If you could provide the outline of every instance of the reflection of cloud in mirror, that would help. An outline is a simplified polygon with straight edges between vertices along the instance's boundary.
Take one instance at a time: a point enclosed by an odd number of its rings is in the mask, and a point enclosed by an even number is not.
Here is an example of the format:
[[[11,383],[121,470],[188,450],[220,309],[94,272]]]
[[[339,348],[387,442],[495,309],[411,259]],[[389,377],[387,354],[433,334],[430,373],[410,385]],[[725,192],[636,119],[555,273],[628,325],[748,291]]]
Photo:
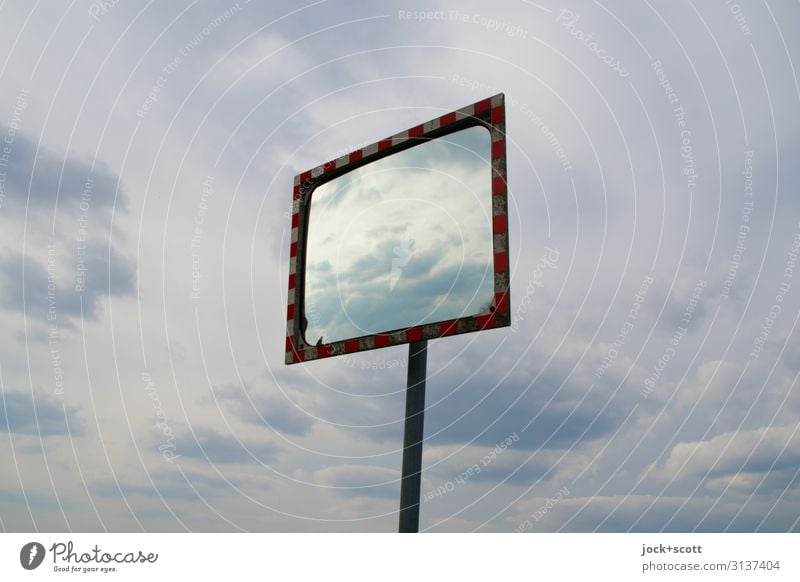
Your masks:
[[[305,293],[306,340],[310,343],[330,342],[486,312],[493,298],[490,133],[483,127],[471,127],[422,144],[364,166],[320,186],[313,192],[308,230]]]
[[[404,239],[400,245],[394,247],[395,256],[392,260],[392,269],[391,276],[390,291],[393,290],[403,271],[403,269],[408,263],[413,252],[414,240],[410,239]]]

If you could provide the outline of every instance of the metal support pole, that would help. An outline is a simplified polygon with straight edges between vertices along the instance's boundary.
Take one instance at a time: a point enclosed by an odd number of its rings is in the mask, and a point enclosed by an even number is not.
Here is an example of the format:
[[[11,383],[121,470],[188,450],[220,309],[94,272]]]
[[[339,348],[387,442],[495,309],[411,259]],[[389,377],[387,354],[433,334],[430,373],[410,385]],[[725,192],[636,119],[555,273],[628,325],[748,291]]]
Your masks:
[[[422,461],[426,371],[427,365],[427,340],[409,343],[409,355],[404,436],[400,501],[399,533],[417,533],[419,528],[419,513]]]

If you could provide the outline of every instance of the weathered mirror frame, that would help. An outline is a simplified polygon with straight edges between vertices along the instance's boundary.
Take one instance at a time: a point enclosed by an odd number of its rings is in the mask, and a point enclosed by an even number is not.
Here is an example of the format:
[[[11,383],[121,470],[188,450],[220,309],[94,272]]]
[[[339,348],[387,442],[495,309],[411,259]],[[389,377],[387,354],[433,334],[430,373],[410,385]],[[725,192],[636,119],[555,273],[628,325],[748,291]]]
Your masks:
[[[459,334],[510,326],[509,268],[507,202],[506,139],[504,95],[498,94],[444,115],[372,144],[295,176],[293,189],[287,311],[287,329],[285,349],[285,363],[290,364]],[[425,142],[476,125],[483,125],[491,133],[492,211],[494,298],[489,312],[358,337],[316,346],[307,344],[303,336],[302,323],[304,312],[304,279],[309,213],[313,191],[320,185],[357,168]]]

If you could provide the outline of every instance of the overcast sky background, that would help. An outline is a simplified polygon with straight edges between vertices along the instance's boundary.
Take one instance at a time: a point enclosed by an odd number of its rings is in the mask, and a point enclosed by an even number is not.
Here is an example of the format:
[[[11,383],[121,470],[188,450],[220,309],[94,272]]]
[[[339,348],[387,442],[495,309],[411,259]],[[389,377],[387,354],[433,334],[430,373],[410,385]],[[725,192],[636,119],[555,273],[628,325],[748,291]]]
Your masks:
[[[283,364],[292,176],[362,146],[502,90],[507,100],[512,327],[430,342],[421,529],[432,531],[800,531],[800,340],[800,265],[791,261],[800,244],[798,78],[800,6],[795,2],[459,2],[457,9],[439,2],[237,2],[0,2],[0,528],[6,531],[395,531],[397,520],[407,346],[287,367]],[[422,21],[414,11],[438,11]]]

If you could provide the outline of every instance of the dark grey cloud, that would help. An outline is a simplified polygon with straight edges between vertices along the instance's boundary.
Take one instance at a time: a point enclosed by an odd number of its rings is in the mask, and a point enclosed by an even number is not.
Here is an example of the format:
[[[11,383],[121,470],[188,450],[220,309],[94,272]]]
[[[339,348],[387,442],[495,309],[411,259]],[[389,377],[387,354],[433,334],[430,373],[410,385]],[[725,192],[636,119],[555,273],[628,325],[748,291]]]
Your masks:
[[[0,290],[0,301],[5,308],[15,311],[29,310],[33,313],[41,312],[46,315],[47,307],[47,272],[44,265],[33,259],[27,258],[20,253],[6,250],[0,257]],[[72,309],[65,305],[65,310],[68,314]]]
[[[25,133],[16,131],[3,177],[4,194],[2,219],[18,221],[24,216],[27,230],[31,235],[22,251],[4,249],[0,256],[0,306],[12,311],[24,312],[32,320],[44,320],[49,308],[54,308],[60,326],[70,327],[80,314],[82,300],[84,316],[90,319],[97,318],[103,297],[130,295],[134,290],[135,267],[108,239],[111,227],[111,209],[117,212],[127,209],[127,200],[118,176],[99,160],[95,164],[38,145]],[[51,280],[51,293],[48,297],[48,274]],[[0,124],[0,130],[4,133],[9,129]],[[45,248],[44,239],[50,239]]]
[[[195,429],[194,434],[188,431],[176,440],[175,451],[177,455],[198,460],[217,464],[240,463],[271,463],[276,459],[281,449],[272,443],[256,443],[240,439],[233,435],[224,435],[211,428]]]
[[[40,147],[24,133],[16,132],[6,178],[6,197],[4,209],[19,214],[25,213],[26,203],[33,212],[64,213],[74,216],[82,212],[81,201],[89,203],[83,205],[83,211],[107,210],[115,206],[118,211],[127,208],[126,197],[121,188],[119,178],[103,163],[98,161],[93,166],[87,161],[83,161]],[[0,134],[6,135],[8,128],[0,123]]]
[[[83,252],[81,261],[57,260],[55,250],[52,258],[43,252],[43,262],[31,256],[8,250],[0,256],[0,306],[8,310],[22,313],[34,320],[44,321],[53,316],[58,320],[59,325],[72,324],[72,320],[80,317],[82,303],[84,318],[95,319],[99,316],[102,299],[111,296],[127,296],[132,294],[135,288],[135,267],[115,249],[99,244],[88,244]],[[68,252],[75,250],[71,245],[67,245]]]
[[[385,277],[389,274],[391,263],[386,260],[387,257],[392,257],[392,253],[391,249],[399,243],[391,240],[386,240],[375,246],[373,251],[369,254],[362,256],[353,263],[351,269],[339,276],[342,280],[348,282],[352,280],[359,281],[366,283],[372,281],[377,278]]]
[[[381,331],[390,331],[424,323],[446,320],[461,316],[474,315],[469,309],[476,292],[491,292],[485,283],[493,281],[493,273],[487,272],[486,265],[476,261],[470,261],[440,269],[432,278],[425,277],[440,260],[434,252],[414,257],[399,275],[397,284],[390,290],[388,278],[384,289],[381,282],[371,282],[378,270],[387,275],[389,265],[383,264],[375,257],[366,257],[361,260],[365,275],[361,278],[359,269],[353,269],[347,277],[353,290],[344,308],[336,289],[330,289],[323,293],[317,293],[313,307],[317,322],[316,329],[334,329],[334,339],[341,339]],[[493,297],[488,294],[481,303],[488,305]],[[368,262],[373,267],[367,268]]]
[[[156,469],[145,475],[114,480],[103,478],[88,483],[88,494],[106,509],[101,516],[105,521],[108,513],[117,513],[118,517],[109,528],[115,531],[136,531],[144,524],[146,531],[160,531],[169,532],[190,530],[215,532],[241,530],[217,514],[205,515],[204,510],[210,505],[224,513],[226,501],[230,495],[239,496],[237,491],[248,484],[243,479],[214,473],[206,474],[173,465],[165,469]],[[269,491],[269,485],[260,480],[257,489]],[[104,527],[99,523],[97,528]]]
[[[426,433],[436,444],[449,444],[465,442],[492,447],[514,433],[519,434],[519,442],[514,445],[514,450],[559,449],[567,448],[610,434],[622,424],[632,405],[620,398],[609,400],[609,393],[572,381],[563,382],[556,374],[548,374],[530,384],[514,380],[499,382],[489,374],[479,374],[461,385],[456,380],[452,384],[443,379],[430,382],[429,407],[426,413]]]
[[[216,396],[232,409],[237,416],[246,422],[267,427],[289,435],[302,436],[307,435],[313,424],[313,420],[311,416],[289,400],[286,395],[267,395],[237,384],[230,384],[214,388]]]
[[[4,249],[0,254],[0,307],[19,312],[25,310],[26,316],[34,320],[43,320],[53,305],[63,327],[73,325],[70,320],[80,315],[82,299],[84,316],[91,319],[98,317],[101,300],[105,297],[130,295],[134,289],[135,267],[116,245],[108,241],[111,224],[111,209],[125,210],[127,202],[118,176],[99,160],[95,164],[38,146],[29,136],[17,130],[3,176],[3,210],[0,219],[17,221],[25,217],[28,236],[25,249]],[[53,284],[54,296],[48,297],[48,274]],[[0,132],[5,133],[9,128],[0,124]]]
[[[58,399],[37,391],[27,392],[15,391],[4,391],[0,400],[0,431],[8,433],[42,436],[64,435],[81,436],[84,432],[83,425],[78,415],[78,408],[66,405]]]
[[[466,443],[489,450],[515,432],[520,439],[511,448],[535,454],[519,479],[536,478],[551,467],[535,457],[536,450],[562,450],[608,436],[621,427],[634,404],[620,394],[612,397],[611,390],[585,384],[573,377],[565,381],[571,365],[568,360],[553,362],[538,380],[531,382],[537,366],[545,367],[544,359],[532,355],[516,372],[503,379],[505,361],[499,358],[488,362],[479,347],[470,348],[458,358],[461,363],[439,368],[447,358],[444,341],[430,344],[426,400],[425,429],[426,446],[452,445]],[[376,385],[384,395],[379,398],[362,398],[319,387],[308,394],[316,401],[312,412],[317,416],[331,422],[350,426],[341,428],[354,436],[377,444],[402,440],[406,368],[363,370],[345,365],[341,358],[334,358],[327,364],[339,374],[332,387],[358,394],[376,394]],[[384,358],[404,358],[407,347],[395,348],[394,355],[387,352],[372,352],[356,357],[379,362]],[[468,342],[469,337],[449,338],[446,342]]]
[[[413,255],[411,260],[403,268],[402,273],[398,282],[405,280],[417,280],[429,275],[432,271],[441,261],[444,257],[442,251],[429,251]],[[413,244],[410,249],[413,251]]]
[[[349,285],[356,281],[362,284],[370,283],[375,279],[383,277],[388,279],[392,268],[392,259],[397,257],[395,249],[403,244],[402,236],[387,236],[387,232],[396,230],[388,226],[380,236],[382,240],[367,254],[356,260],[347,271],[341,273],[337,276]],[[445,257],[441,250],[431,250],[427,252],[414,253],[413,240],[409,248],[411,254],[408,263],[402,266],[402,272],[399,281],[416,280],[430,273]]]
[[[29,503],[32,507],[57,511],[59,506],[59,501],[64,504],[64,500],[60,500],[54,496],[50,496],[38,493],[28,492],[18,492],[0,491],[0,503],[10,506],[24,506]]]
[[[523,486],[527,487],[538,481],[551,481],[558,473],[558,466],[548,460],[539,461],[534,457],[528,460],[522,460],[519,465],[499,467],[494,461],[468,480],[476,482],[501,483],[506,485]],[[465,466],[464,470],[469,469]]]

